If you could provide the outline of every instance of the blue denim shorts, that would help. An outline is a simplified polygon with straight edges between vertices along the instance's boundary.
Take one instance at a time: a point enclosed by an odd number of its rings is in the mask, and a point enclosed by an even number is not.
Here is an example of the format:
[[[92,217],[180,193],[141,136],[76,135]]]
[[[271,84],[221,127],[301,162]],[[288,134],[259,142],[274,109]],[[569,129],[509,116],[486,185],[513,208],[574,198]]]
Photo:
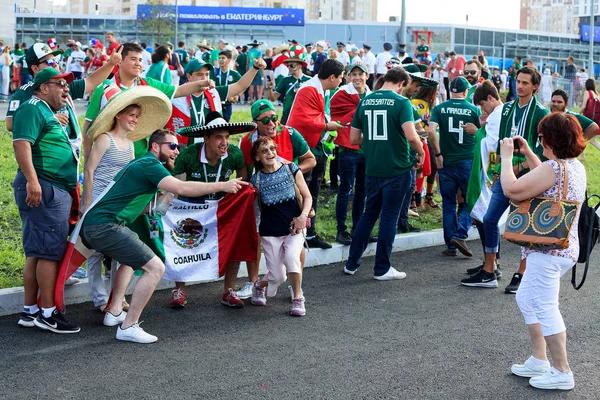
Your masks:
[[[27,196],[26,186],[27,182],[23,174],[19,170],[13,184],[15,199],[22,222],[22,242],[26,257],[32,257],[58,261],[62,260],[66,248],[69,231],[69,217],[72,200],[71,195],[65,190],[56,186],[45,180],[38,178],[42,191],[42,197],[38,207],[29,207],[25,201]]]

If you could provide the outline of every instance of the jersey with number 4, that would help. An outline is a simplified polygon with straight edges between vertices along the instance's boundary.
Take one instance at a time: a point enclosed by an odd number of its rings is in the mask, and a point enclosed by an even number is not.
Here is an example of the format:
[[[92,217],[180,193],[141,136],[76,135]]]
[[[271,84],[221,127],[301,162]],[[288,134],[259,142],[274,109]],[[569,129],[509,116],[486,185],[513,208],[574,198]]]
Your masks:
[[[454,165],[461,162],[473,160],[475,140],[475,136],[467,134],[463,129],[463,125],[469,123],[473,123],[476,127],[480,127],[479,117],[481,113],[480,109],[467,102],[465,99],[450,99],[434,107],[431,112],[430,123],[436,123],[439,127],[439,136],[440,148],[444,161],[444,165]]]
[[[362,131],[363,139],[363,145],[366,167],[366,175],[374,177],[393,177],[409,172],[413,166],[410,155],[410,147],[402,127],[406,123],[414,124],[413,109],[409,99],[405,98],[390,90],[380,90],[370,94],[362,99],[359,103],[352,122],[352,127]]]

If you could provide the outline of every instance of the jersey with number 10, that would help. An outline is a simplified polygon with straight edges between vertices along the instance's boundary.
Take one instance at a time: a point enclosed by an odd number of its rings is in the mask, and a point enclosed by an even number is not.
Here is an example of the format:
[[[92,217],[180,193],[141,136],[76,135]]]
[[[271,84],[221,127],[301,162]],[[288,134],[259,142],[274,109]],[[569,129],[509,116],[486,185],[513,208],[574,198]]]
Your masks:
[[[379,90],[368,95],[360,101],[352,121],[352,127],[362,131],[363,139],[363,145],[366,167],[366,175],[374,177],[391,177],[401,175],[410,171],[413,166],[410,155],[410,147],[402,127],[407,122],[414,124],[413,115],[413,109],[409,99],[405,98],[390,90]]]
[[[434,107],[431,112],[430,122],[438,124],[439,128],[439,136],[440,148],[444,161],[444,165],[454,165],[461,162],[473,160],[475,140],[475,136],[467,134],[463,129],[463,124],[472,123],[479,128],[480,126],[479,117],[481,113],[480,109],[467,102],[465,99],[450,99]]]

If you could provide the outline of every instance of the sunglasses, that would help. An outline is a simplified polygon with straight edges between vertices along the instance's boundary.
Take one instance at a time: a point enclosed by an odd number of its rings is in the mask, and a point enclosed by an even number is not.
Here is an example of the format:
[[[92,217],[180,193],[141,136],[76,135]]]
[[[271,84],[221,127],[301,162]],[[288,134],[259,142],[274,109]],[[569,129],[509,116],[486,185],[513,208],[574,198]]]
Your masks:
[[[262,148],[260,151],[261,154],[265,155],[269,153],[270,152],[274,153],[277,152],[277,147],[273,145],[270,145],[272,146]]]
[[[55,58],[50,58],[48,59],[37,63],[37,65],[39,65],[45,63],[49,66],[52,67],[56,65],[59,65],[59,61]]]
[[[52,84],[60,86],[63,90],[64,89],[70,85],[65,81],[63,80],[59,81],[55,81],[51,80],[43,83],[46,84]]]
[[[474,76],[478,74],[480,72],[476,70],[464,70],[464,74],[467,75],[474,75]]]
[[[180,150],[180,145],[174,142],[156,142],[159,144],[169,144],[170,151],[171,150]]]
[[[278,121],[278,116],[279,115],[275,114],[270,117],[267,117],[260,119],[255,120],[258,121],[262,123],[264,125],[268,125],[270,121],[271,122],[275,122],[274,123]]]

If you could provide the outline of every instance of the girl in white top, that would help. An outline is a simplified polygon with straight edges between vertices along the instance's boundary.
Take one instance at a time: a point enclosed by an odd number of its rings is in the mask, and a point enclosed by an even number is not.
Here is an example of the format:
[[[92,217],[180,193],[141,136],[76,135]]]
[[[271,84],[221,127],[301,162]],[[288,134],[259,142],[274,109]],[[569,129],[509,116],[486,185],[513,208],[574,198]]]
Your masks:
[[[566,328],[559,310],[560,277],[577,262],[579,251],[578,231],[577,229],[581,207],[577,207],[569,237],[569,245],[567,249],[553,250],[542,250],[522,248],[522,259],[527,258],[527,267],[516,295],[516,301],[527,324],[532,346],[532,356],[522,364],[516,364],[511,367],[512,374],[530,378],[529,383],[535,388],[569,390],[574,387],[574,379],[567,359],[566,346]],[[565,181],[560,172],[560,164],[566,165],[567,174],[567,200],[573,200],[581,203],[585,200],[586,180],[586,172],[584,166],[576,159],[585,148],[585,141],[581,127],[573,115],[555,112],[545,117],[538,125],[539,141],[543,149],[543,154],[548,160],[542,163],[529,147],[526,141],[519,136],[501,140],[500,147],[502,160],[501,183],[505,196],[513,200],[520,201],[539,196],[556,198]],[[517,180],[512,167],[512,159],[516,141],[520,142],[520,152],[526,156],[531,171]],[[553,366],[549,363],[546,352],[546,347],[550,350]]]
[[[126,166],[134,157],[133,143],[127,138],[127,134],[133,131],[140,117],[141,109],[137,104],[131,104],[119,112],[114,118],[113,127],[110,131],[98,136],[88,157],[86,157],[84,176],[84,189],[81,213],[85,212],[122,168]],[[109,293],[102,278],[102,263],[103,255],[95,251],[86,261],[89,283],[94,304],[99,310],[104,311],[109,297]],[[111,281],[117,269],[114,261],[111,270]]]

